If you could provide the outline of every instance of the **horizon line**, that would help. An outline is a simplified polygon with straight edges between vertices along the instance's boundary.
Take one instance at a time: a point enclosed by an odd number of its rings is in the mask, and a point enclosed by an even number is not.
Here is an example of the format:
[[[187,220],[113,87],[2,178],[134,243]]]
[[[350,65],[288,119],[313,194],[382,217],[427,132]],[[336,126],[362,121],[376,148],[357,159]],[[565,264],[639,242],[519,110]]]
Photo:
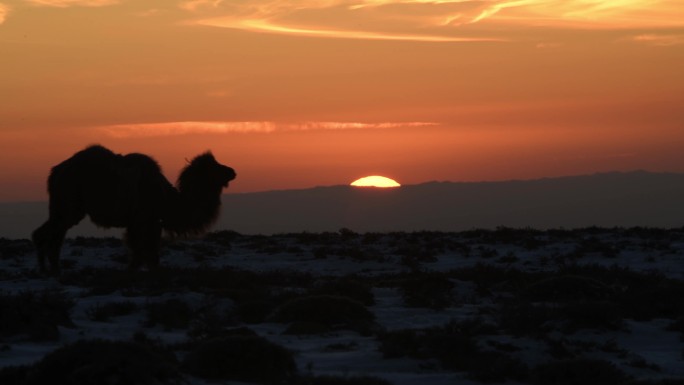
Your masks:
[[[459,181],[449,180],[431,180],[422,182],[402,184],[400,186],[389,188],[382,188],[367,186],[354,186],[347,184],[316,185],[308,187],[282,188],[275,188],[267,190],[259,190],[231,192],[230,191],[224,192],[220,195],[240,195],[270,193],[291,191],[292,192],[318,189],[335,188],[342,188],[372,190],[398,190],[429,184],[486,184],[509,183],[531,182],[547,180],[589,177],[608,175],[648,174],[657,175],[677,175],[684,176],[684,171],[679,172],[673,171],[654,171],[643,169],[634,169],[631,170],[597,171],[592,173],[576,174],[523,178],[480,180],[463,180]],[[43,200],[7,201],[0,201],[0,205],[11,204],[25,204],[48,203],[47,197]]]

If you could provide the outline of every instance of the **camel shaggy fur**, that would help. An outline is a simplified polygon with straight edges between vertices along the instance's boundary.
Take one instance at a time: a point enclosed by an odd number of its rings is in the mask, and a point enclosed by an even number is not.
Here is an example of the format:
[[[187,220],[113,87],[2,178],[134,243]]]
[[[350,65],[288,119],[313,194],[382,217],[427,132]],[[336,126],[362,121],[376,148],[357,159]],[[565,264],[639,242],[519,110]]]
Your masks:
[[[49,207],[49,219],[33,233],[32,239],[37,249],[40,271],[46,270],[45,262],[47,258],[52,272],[58,272],[60,250],[67,231],[88,215],[95,224],[102,227],[117,227],[126,229],[125,240],[131,252],[130,266],[135,269],[144,263],[149,267],[158,266],[161,235],[163,230],[173,236],[201,234],[217,219],[221,202],[221,191],[237,176],[233,169],[217,162],[211,153],[207,152],[192,159],[182,171],[174,187],[164,176],[157,162],[148,156],[136,153],[124,155],[116,154],[102,146],[94,145],[76,153],[72,157],[53,167],[48,179]]]

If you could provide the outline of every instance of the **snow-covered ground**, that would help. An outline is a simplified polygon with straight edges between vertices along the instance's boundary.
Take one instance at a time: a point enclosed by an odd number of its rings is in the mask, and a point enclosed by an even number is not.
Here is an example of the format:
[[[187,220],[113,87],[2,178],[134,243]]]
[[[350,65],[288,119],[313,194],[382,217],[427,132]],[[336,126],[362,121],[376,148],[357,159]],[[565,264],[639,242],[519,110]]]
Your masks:
[[[0,367],[34,364],[59,347],[78,341],[95,339],[151,341],[172,351],[181,362],[194,342],[243,327],[293,352],[299,375],[345,377],[371,376],[394,384],[547,383],[543,368],[555,363],[571,368],[598,362],[612,366],[628,379],[636,381],[684,380],[684,229],[586,229],[576,230],[479,230],[457,233],[356,233],[345,229],[335,233],[305,233],[265,236],[218,232],[201,239],[166,241],[159,271],[126,271],[126,248],[113,238],[79,238],[67,240],[62,252],[62,273],[58,278],[37,275],[35,257],[29,241],[0,239],[0,327]],[[373,314],[372,322],[348,320],[318,326],[276,316],[289,302],[319,296],[350,299]],[[67,314],[44,327],[55,331],[42,332],[16,326],[9,315],[21,296],[42,306],[66,301]],[[28,323],[41,324],[39,312],[25,316]],[[311,320],[319,320],[324,308],[310,310]],[[184,373],[190,383],[203,384],[206,380]],[[491,366],[492,376],[483,375],[481,368]],[[462,344],[475,343],[465,354]],[[127,309],[106,311],[118,304]]]

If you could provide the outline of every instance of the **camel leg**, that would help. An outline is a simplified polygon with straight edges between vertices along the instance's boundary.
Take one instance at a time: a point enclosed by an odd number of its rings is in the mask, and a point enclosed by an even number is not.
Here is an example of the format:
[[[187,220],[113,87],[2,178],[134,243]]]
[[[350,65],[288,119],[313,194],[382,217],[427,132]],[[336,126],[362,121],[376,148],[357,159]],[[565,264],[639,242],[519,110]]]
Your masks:
[[[132,225],[127,228],[126,239],[127,244],[131,252],[131,260],[129,266],[132,269],[138,269],[144,262],[150,269],[159,265],[159,256],[161,240],[161,225],[155,221],[152,222]]]
[[[41,226],[35,230],[32,234],[32,239],[34,244],[36,248],[40,272],[45,274],[46,270],[45,262],[46,256],[49,252],[47,251],[52,248],[48,245],[51,243],[51,239],[53,239],[52,234],[55,232],[52,230],[53,224],[48,220]]]
[[[49,219],[32,233],[32,239],[36,247],[38,259],[39,268],[41,272],[46,272],[45,260],[48,259],[50,270],[53,274],[58,274],[60,269],[59,265],[60,253],[62,245],[68,229],[79,223],[85,216],[85,212],[81,209],[74,206],[67,207],[67,213],[57,208],[65,208],[51,198],[50,205],[50,212]]]
[[[64,225],[50,219],[32,233],[32,238],[37,250],[39,268],[42,273],[47,271],[45,261],[47,259],[49,263],[51,273],[55,274],[59,274],[59,260],[61,248],[69,226]]]

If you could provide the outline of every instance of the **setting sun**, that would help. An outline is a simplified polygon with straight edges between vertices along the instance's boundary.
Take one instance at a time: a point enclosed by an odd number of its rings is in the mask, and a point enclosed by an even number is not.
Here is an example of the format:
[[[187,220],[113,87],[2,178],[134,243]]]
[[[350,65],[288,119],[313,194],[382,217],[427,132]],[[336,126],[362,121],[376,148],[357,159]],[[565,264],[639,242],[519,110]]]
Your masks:
[[[386,188],[397,187],[401,186],[399,183],[392,179],[386,177],[380,176],[367,176],[354,181],[349,185],[359,187],[373,187]]]

